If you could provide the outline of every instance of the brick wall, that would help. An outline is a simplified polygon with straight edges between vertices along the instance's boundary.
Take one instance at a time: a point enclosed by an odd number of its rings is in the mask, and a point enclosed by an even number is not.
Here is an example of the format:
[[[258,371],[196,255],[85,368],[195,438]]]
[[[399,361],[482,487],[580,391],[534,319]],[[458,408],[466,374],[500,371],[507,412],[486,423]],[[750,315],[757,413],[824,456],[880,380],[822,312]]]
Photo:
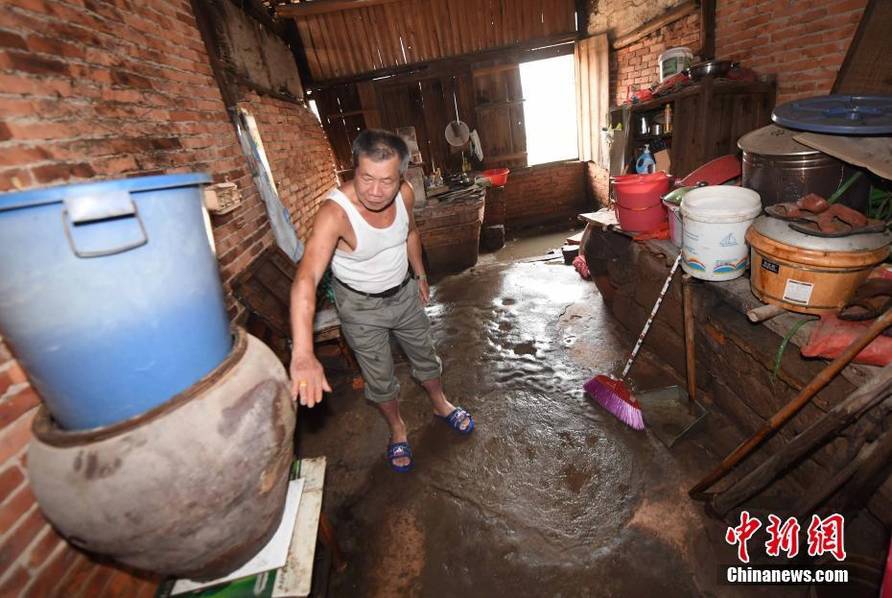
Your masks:
[[[716,56],[722,58],[733,58],[761,73],[776,73],[778,78],[778,104],[800,97],[829,93],[868,0],[813,0],[809,2],[766,0],[722,0],[716,4]]]
[[[777,74],[778,90],[777,102],[782,103],[796,98],[829,93],[868,0],[817,0],[808,3],[790,0],[719,0],[716,10],[716,57],[736,60],[760,73]],[[672,47],[686,46],[696,53],[699,48],[699,14],[695,13],[671,24],[627,47],[610,53],[610,96],[617,105],[626,100],[628,85],[634,91],[658,80],[657,60],[660,53]]]
[[[244,101],[239,104],[249,111],[255,118],[280,198],[290,214],[300,239],[307,242],[313,219],[327,191],[337,184],[332,151],[319,122],[309,109],[293,103],[244,90]],[[243,204],[238,210],[212,218],[222,277],[225,285],[237,274],[242,271],[259,252],[273,243],[273,235],[268,223],[265,205],[248,177],[249,192],[245,193],[245,185],[239,185],[243,195]],[[227,303],[235,310],[230,296]],[[234,133],[229,134],[235,140]]]
[[[585,162],[585,180],[587,196],[592,210],[596,210],[605,207],[609,204],[609,171],[600,167],[599,165],[593,162]]]
[[[610,80],[610,96],[616,105],[623,103],[628,96],[629,85],[633,92],[659,81],[658,62],[659,55],[668,49],[681,46],[690,48],[696,55],[700,46],[699,34],[700,22],[699,12],[695,12],[672,23],[626,47],[610,52],[609,64]]]
[[[502,196],[505,207],[506,228],[512,230],[574,222],[578,214],[589,209],[586,197],[584,167],[582,162],[568,161],[530,167],[511,171]]]
[[[261,204],[216,84],[188,0],[160,0],[144,3],[9,0],[0,11],[0,191],[114,177],[192,171],[207,171],[217,180],[237,183],[244,201],[237,211],[213,219],[222,275],[227,282],[273,239]],[[151,596],[155,582],[94,560],[67,545],[43,519],[26,480],[25,448],[30,438],[30,423],[39,400],[5,344],[0,339],[0,596]],[[305,240],[324,189],[335,183],[333,159],[322,129],[307,109],[293,103],[262,97],[243,90],[243,104],[255,115],[281,196]]]

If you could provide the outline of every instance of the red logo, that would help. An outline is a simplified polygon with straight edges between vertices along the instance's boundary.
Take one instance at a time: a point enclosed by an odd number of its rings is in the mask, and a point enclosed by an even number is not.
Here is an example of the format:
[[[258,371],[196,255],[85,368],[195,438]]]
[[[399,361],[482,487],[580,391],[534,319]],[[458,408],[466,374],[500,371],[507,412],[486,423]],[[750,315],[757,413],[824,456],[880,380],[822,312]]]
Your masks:
[[[846,556],[844,545],[844,517],[839,514],[833,514],[823,519],[814,514],[807,531],[808,537],[808,555],[813,556],[819,556],[829,552],[837,561],[843,561]]]
[[[766,532],[769,534],[770,538],[765,544],[766,548],[766,553],[770,556],[775,557],[779,556],[782,551],[786,553],[787,558],[793,558],[799,553],[799,535],[800,525],[795,517],[791,517],[781,524],[781,519],[775,515],[771,514],[768,516],[769,524],[766,528]]]
[[[744,563],[749,563],[749,556],[747,548],[747,543],[749,539],[763,524],[756,518],[751,518],[748,511],[743,510],[740,515],[740,524],[736,527],[729,527],[726,533],[725,540],[731,545],[738,544],[738,559]]]
[[[832,514],[823,519],[815,513],[807,530],[808,556],[819,556],[829,552],[837,561],[843,561],[846,557],[844,545],[844,517],[839,514]],[[765,529],[769,537],[765,544],[766,554],[771,557],[781,556],[782,551],[790,560],[799,554],[799,534],[801,527],[795,516],[784,520],[771,513],[768,517],[769,524]],[[740,524],[726,529],[725,540],[731,546],[737,545],[738,559],[745,564],[750,562],[747,544],[750,538],[762,527],[762,523],[758,518],[750,516],[749,512],[744,510],[740,514]]]

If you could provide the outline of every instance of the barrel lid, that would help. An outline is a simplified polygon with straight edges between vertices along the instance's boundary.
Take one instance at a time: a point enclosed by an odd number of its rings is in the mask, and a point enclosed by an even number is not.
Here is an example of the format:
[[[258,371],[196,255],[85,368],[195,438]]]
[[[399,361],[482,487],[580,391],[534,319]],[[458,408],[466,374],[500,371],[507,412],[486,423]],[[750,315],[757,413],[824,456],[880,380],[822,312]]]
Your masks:
[[[805,155],[811,155],[821,153],[794,140],[793,136],[800,133],[775,125],[768,125],[745,134],[738,141],[738,146],[742,151],[756,154],[774,156]]]
[[[892,243],[892,235],[888,231],[880,233],[857,234],[844,237],[828,238],[805,234],[791,229],[788,221],[763,215],[756,219],[753,225],[754,230],[766,237],[775,241],[798,248],[819,251],[838,252],[871,251],[879,249]]]
[[[177,174],[145,176],[122,179],[61,185],[0,194],[0,211],[62,202],[64,199],[89,195],[99,195],[115,192],[125,191],[129,193],[152,191],[211,183],[211,177],[205,173],[182,173]]]
[[[776,107],[772,113],[772,121],[786,127],[819,133],[860,136],[865,135],[892,135],[892,97],[888,96],[845,95],[838,94],[798,99]]]

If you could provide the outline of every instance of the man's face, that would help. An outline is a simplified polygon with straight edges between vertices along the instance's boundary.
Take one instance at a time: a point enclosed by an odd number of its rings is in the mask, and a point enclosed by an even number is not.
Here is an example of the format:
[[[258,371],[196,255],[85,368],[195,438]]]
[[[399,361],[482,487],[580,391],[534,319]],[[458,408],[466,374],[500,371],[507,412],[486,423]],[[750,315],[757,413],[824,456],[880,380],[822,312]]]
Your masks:
[[[400,161],[398,156],[377,162],[365,156],[360,156],[355,170],[354,187],[361,202],[370,208],[382,208],[391,202],[398,192],[400,185]]]

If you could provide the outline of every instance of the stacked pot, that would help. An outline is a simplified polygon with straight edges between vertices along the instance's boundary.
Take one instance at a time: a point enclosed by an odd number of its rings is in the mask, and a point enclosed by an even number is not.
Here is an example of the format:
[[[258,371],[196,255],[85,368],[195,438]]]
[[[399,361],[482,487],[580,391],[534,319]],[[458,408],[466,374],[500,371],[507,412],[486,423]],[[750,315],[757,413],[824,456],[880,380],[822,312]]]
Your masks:
[[[179,174],[56,187],[0,195],[0,329],[44,401],[35,420],[28,459],[30,484],[45,515],[73,544],[134,567],[168,575],[209,579],[223,574],[246,562],[274,532],[282,512],[292,451],[294,411],[287,389],[285,370],[270,350],[242,331],[229,328],[208,219],[202,203],[202,186],[211,180],[204,174]]]

